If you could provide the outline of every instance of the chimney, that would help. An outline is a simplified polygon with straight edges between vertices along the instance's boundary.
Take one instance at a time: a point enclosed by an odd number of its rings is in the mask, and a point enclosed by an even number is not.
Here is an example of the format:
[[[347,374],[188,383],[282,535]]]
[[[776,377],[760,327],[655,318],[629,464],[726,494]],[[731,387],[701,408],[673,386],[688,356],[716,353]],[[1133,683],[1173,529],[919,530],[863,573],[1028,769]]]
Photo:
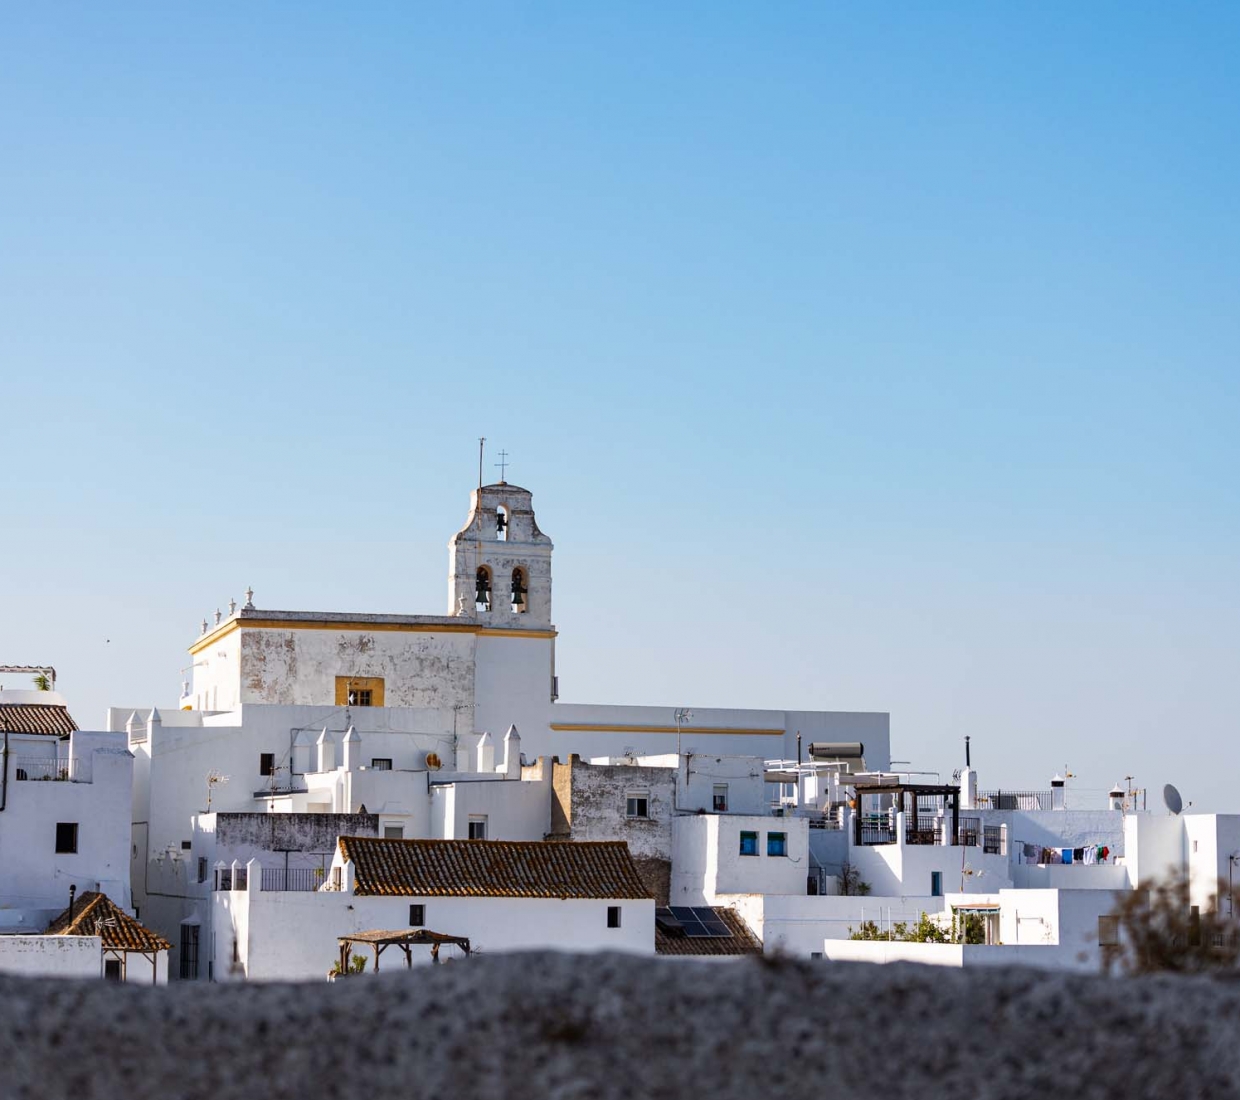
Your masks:
[[[508,779],[519,779],[521,775],[521,739],[515,724],[510,726],[503,740],[504,757],[501,769]]]
[[[477,741],[475,753],[475,770],[480,773],[491,773],[495,772],[494,755],[494,745],[490,733],[484,731]]]
[[[1063,776],[1057,773],[1050,781],[1052,798],[1052,809],[1061,811],[1066,809],[1065,792],[1065,785],[1066,781]]]
[[[334,739],[325,726],[316,742],[317,752],[317,772],[326,772],[336,770],[336,747]]]
[[[342,765],[345,771],[357,770],[361,763],[361,739],[354,726],[350,725],[343,738]]]

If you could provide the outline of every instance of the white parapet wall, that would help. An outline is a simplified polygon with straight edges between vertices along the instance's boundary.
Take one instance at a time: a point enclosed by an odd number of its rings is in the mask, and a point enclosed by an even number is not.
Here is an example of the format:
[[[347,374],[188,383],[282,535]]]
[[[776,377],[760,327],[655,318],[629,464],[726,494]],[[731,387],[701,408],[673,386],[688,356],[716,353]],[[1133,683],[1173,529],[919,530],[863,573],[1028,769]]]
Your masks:
[[[102,945],[99,936],[88,936],[0,935],[0,973],[17,974],[33,977],[100,978],[102,971]]]

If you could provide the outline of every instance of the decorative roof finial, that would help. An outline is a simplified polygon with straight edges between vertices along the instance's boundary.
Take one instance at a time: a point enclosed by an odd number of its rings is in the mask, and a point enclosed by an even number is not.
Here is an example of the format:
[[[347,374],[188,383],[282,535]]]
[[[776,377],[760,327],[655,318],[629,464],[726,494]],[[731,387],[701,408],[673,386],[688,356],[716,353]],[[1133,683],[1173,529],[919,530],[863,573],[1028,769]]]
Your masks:
[[[230,597],[229,604],[229,618],[236,614],[237,607],[237,603],[235,599]]]
[[[203,618],[201,626],[201,633],[205,635],[208,631],[209,626],[208,622],[206,618]]]
[[[214,620],[216,625],[219,625],[222,619],[222,614],[221,610],[217,608],[214,614]]]
[[[250,610],[254,609],[253,596],[253,591],[252,587],[247,587],[245,594],[246,596],[246,602],[242,610]]]

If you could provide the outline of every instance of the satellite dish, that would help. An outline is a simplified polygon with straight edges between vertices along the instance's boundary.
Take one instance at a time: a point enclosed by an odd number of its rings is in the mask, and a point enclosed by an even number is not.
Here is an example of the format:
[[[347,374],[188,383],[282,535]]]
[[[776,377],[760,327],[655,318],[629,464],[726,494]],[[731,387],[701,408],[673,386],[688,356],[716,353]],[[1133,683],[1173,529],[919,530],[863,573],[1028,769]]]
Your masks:
[[[427,752],[425,759],[425,766],[430,771],[438,771],[442,766],[442,761],[438,754],[434,752]]]
[[[1164,785],[1163,796],[1164,802],[1166,807],[1171,814],[1176,815],[1180,814],[1183,808],[1182,798],[1177,788],[1171,784]]]

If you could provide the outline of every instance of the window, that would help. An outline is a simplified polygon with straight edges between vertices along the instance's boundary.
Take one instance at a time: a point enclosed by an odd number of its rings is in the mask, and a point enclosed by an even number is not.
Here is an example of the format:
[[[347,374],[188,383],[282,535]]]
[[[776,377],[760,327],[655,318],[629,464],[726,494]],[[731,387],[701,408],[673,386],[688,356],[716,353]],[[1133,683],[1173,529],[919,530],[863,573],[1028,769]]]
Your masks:
[[[487,840],[487,817],[484,815],[470,815],[468,822],[468,838],[471,840]]]
[[[421,927],[425,925],[425,904],[418,903],[409,905],[409,923],[411,927]]]
[[[810,955],[811,960],[817,959],[820,960],[823,956],[823,952],[811,952]]]
[[[384,707],[384,680],[380,677],[356,676],[336,676],[335,681],[335,702],[337,706],[372,707]]]
[[[188,840],[183,840],[181,843],[181,849],[187,851],[192,849],[192,842]]]
[[[767,856],[774,856],[783,857],[787,856],[787,834],[783,832],[771,832],[767,834]]]
[[[372,758],[370,767],[374,770],[379,770],[388,771],[392,770],[392,758]]]
[[[931,896],[938,897],[943,896],[942,872],[934,870],[931,874]]]
[[[758,833],[751,831],[741,831],[739,835],[739,854],[742,856],[758,856]]]
[[[105,980],[114,981],[118,982],[122,980],[121,960],[112,958],[104,961],[104,976]]]
[[[275,768],[275,753],[262,753],[260,756],[260,776],[270,776],[274,774]]]
[[[1100,915],[1098,919],[1098,945],[1103,946],[1119,946],[1119,917],[1111,915]]]
[[[78,823],[57,823],[55,838],[55,852],[59,854],[67,854],[78,853]]]
[[[728,800],[727,796],[728,792],[728,788],[727,784],[717,784],[713,786],[712,807],[714,812],[722,813],[727,811]]]
[[[384,839],[403,839],[404,835],[404,829],[402,825],[398,824],[389,824],[384,826]]]
[[[208,871],[208,861],[206,857],[199,857],[197,864],[197,883],[206,883]]]
[[[626,796],[626,816],[630,818],[649,818],[649,805],[648,792],[640,791],[638,792],[629,792]]]
[[[332,886],[335,891],[342,891],[342,881],[343,883],[342,869],[339,865],[332,868]]]
[[[23,781],[28,779],[28,773],[24,768],[18,767],[16,770],[16,780]]]
[[[182,980],[197,980],[198,972],[199,925],[181,924],[180,967],[179,975]]]
[[[1198,842],[1195,838],[1192,842],[1192,849],[1193,853],[1197,853],[1198,849]]]
[[[609,906],[607,909],[607,928],[621,928],[621,906]]]

